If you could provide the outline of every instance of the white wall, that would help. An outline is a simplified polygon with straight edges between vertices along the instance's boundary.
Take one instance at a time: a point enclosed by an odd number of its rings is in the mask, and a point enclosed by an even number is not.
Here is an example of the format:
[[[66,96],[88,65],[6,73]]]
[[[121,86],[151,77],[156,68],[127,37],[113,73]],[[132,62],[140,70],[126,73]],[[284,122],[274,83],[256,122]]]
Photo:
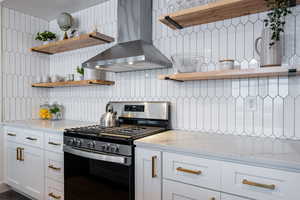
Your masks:
[[[107,79],[116,81],[115,86],[97,86],[86,88],[61,88],[51,90],[51,101],[57,100],[66,106],[66,119],[96,121],[104,111],[105,105],[110,100],[165,100],[172,102],[172,125],[176,129],[244,135],[267,136],[285,138],[300,139],[300,124],[295,122],[300,116],[300,77],[245,79],[209,81],[198,81],[181,83],[157,80],[157,75],[172,73],[172,69],[113,74],[109,73]],[[154,0],[153,17],[153,37],[154,43],[165,55],[169,56],[175,53],[190,52],[197,52],[207,58],[212,68],[220,58],[232,58],[241,63],[242,68],[257,67],[258,56],[254,50],[254,40],[260,36],[263,26],[263,19],[267,17],[265,13],[252,15],[189,28],[179,31],[171,30],[158,21],[159,16],[167,12],[166,0]],[[102,32],[112,36],[116,36],[116,0],[112,0],[108,2],[73,14],[80,22],[80,31],[88,32],[94,24],[99,25]],[[51,56],[50,61],[50,69],[52,74],[64,75],[70,73],[75,73],[75,68],[84,61],[112,45],[104,45]],[[284,56],[284,63],[292,65],[300,62],[300,38],[295,36],[300,34],[300,6],[293,8],[294,14],[287,19]],[[253,96],[257,98],[257,111],[246,110],[245,101],[248,96]],[[55,21],[51,21],[50,30],[60,32]]]
[[[43,31],[48,29],[48,22],[7,8],[3,8],[2,16],[3,50],[3,57],[2,61],[3,65],[2,69],[3,73],[3,121],[18,120],[38,118],[38,109],[39,105],[48,99],[49,90],[32,88],[31,83],[35,82],[38,76],[49,74],[49,57],[50,56],[31,52],[28,49],[41,43],[34,40],[35,36],[38,31]]]
[[[49,56],[40,54],[32,53],[28,50],[31,47],[39,44],[34,39],[34,35],[39,31],[43,31],[48,29],[48,22],[10,9],[0,7],[1,25],[0,24],[1,29],[2,39],[0,43],[2,42],[1,54],[1,71],[0,76],[1,80],[0,117],[0,121],[23,120],[28,119],[37,118],[38,106],[45,101],[48,100],[49,95],[49,91],[45,90],[31,88],[31,83],[35,82],[37,76],[49,74]],[[0,183],[2,182],[3,176],[3,135],[0,129]]]

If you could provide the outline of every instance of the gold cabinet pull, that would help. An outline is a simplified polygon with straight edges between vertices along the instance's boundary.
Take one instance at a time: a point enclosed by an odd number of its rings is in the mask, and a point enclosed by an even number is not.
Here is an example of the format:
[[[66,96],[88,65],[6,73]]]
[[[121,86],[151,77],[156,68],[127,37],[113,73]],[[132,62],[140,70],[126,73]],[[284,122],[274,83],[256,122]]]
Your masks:
[[[52,193],[49,193],[48,196],[53,198],[56,199],[61,199],[61,196],[56,195]]]
[[[267,184],[263,184],[255,182],[249,181],[246,179],[245,179],[241,182],[245,185],[247,185],[257,187],[268,189],[273,190],[275,190],[275,187],[277,187],[273,184],[269,185]]]
[[[7,135],[12,137],[16,137],[17,135],[13,133],[7,133]]]
[[[16,158],[19,162],[20,160],[20,148],[18,146],[16,149]]]
[[[55,167],[52,165],[50,165],[47,167],[56,171],[60,171],[62,169],[60,168]]]
[[[157,156],[152,156],[152,178],[153,178],[157,177]]]
[[[52,142],[48,142],[49,145],[57,146],[61,146],[61,144],[59,143]]]
[[[19,148],[20,154],[19,160],[22,161],[26,160],[24,158],[24,148]]]
[[[187,173],[192,174],[198,175],[202,174],[202,171],[198,170],[193,170],[187,169],[180,167],[179,166],[176,170],[178,171]]]
[[[36,141],[37,141],[37,138],[27,137],[26,138],[27,140]]]

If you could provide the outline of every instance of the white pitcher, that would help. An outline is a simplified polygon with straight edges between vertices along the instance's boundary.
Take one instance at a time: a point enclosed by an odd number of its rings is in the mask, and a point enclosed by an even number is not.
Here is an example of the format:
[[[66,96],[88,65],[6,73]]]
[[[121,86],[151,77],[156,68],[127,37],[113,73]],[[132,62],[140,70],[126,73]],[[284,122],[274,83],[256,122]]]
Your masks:
[[[262,32],[262,36],[256,39],[255,44],[255,49],[257,53],[260,57],[260,66],[263,67],[270,67],[281,66],[282,62],[282,48],[281,41],[275,41],[274,45],[270,46],[270,43],[272,43],[272,33],[271,29],[267,28],[264,28]],[[261,41],[259,47],[259,41]]]

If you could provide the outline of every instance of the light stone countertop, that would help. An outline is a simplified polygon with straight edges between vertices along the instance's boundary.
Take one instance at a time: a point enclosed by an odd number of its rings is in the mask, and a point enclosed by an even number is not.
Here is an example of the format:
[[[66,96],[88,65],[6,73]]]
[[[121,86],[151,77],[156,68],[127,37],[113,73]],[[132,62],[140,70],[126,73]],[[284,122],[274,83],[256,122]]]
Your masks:
[[[46,131],[62,132],[67,128],[73,128],[83,126],[94,125],[98,123],[94,122],[85,122],[81,121],[65,120],[56,121],[42,120],[23,120],[21,121],[17,121],[3,122],[2,125],[3,126],[11,127],[28,129],[32,129]]]
[[[257,166],[268,167],[278,169],[283,169],[293,171],[300,172],[300,141],[275,139],[267,138],[243,136],[212,134],[193,132],[181,131],[177,131],[170,131],[140,139],[135,141],[136,147],[144,147],[148,148],[181,153],[190,154],[197,156],[219,160],[221,160],[247,164],[252,164]]]

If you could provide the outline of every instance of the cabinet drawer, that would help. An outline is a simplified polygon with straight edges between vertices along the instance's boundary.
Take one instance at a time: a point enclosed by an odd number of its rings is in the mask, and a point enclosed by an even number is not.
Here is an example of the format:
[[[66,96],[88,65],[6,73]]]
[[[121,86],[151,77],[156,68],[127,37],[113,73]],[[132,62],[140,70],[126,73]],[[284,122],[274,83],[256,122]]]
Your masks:
[[[64,181],[64,161],[63,154],[54,153],[50,152],[46,152],[45,155],[45,161],[46,177],[53,179],[57,181],[62,182]]]
[[[51,151],[57,152],[59,153],[63,153],[63,135],[58,133],[45,133],[45,146],[46,150]]]
[[[22,130],[11,128],[7,128],[5,132],[5,136],[7,141],[14,142],[20,142],[21,140],[21,132]]]
[[[167,180],[163,180],[163,186],[164,190],[163,197],[164,200],[220,200],[220,193],[218,192],[213,191],[193,186],[176,182],[171,181]]]
[[[254,200],[252,199],[244,198],[236,196],[225,194],[221,193],[221,200]]]
[[[229,163],[223,163],[222,180],[222,189],[226,192],[260,200],[286,200],[299,199],[300,193],[298,182],[300,178],[300,174],[298,173],[286,172],[284,171],[251,166]]]
[[[34,147],[43,148],[43,139],[44,133],[40,131],[28,130],[24,130],[22,134],[21,133],[22,143],[23,143],[27,145],[33,146]]]
[[[170,153],[164,153],[163,160],[163,170],[164,178],[171,179],[177,181],[186,183],[198,186],[208,187],[214,189],[220,189],[221,171],[221,163],[217,161],[193,157]]]
[[[48,179],[46,181],[45,195],[45,199],[48,200],[64,200],[64,185],[61,183]]]

